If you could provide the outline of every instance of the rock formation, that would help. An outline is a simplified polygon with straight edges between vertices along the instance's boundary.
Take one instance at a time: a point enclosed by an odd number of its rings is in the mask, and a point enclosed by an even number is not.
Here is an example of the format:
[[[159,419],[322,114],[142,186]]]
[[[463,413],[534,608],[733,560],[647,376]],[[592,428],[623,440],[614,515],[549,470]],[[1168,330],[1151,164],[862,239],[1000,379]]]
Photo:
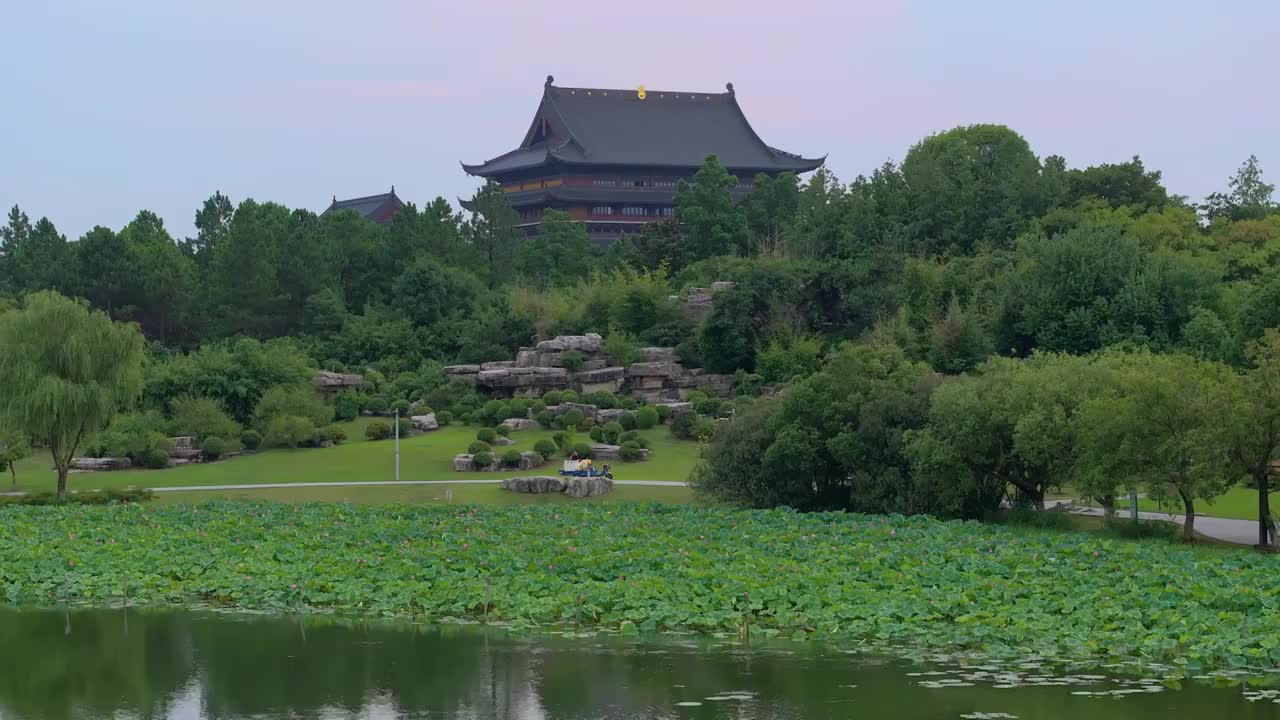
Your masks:
[[[416,415],[409,417],[415,429],[424,432],[436,431],[439,427],[438,421],[434,413],[429,413],[424,415]]]
[[[313,381],[315,388],[322,393],[333,394],[345,389],[361,390],[366,386],[363,376],[356,374],[339,373],[327,371],[319,371]]]
[[[503,489],[515,492],[533,494],[559,493],[578,498],[592,497],[606,494],[612,491],[614,482],[602,477],[573,477],[565,479],[553,476],[522,476],[505,479],[500,483]]]

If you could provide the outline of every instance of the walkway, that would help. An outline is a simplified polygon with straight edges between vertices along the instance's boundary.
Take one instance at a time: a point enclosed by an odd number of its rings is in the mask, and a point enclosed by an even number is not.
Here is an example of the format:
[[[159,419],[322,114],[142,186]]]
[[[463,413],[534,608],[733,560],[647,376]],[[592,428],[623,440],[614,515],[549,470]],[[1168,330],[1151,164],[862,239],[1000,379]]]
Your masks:
[[[1210,517],[1196,514],[1194,528],[1198,534],[1220,541],[1253,546],[1258,542],[1258,527],[1256,521]],[[1174,523],[1181,527],[1184,518],[1181,514],[1160,512],[1140,511],[1138,515],[1140,519]],[[1100,517],[1105,515],[1101,508],[1078,506],[1068,501],[1057,504],[1071,513]],[[1120,518],[1128,518],[1130,514],[1129,510],[1117,508],[1116,516]]]

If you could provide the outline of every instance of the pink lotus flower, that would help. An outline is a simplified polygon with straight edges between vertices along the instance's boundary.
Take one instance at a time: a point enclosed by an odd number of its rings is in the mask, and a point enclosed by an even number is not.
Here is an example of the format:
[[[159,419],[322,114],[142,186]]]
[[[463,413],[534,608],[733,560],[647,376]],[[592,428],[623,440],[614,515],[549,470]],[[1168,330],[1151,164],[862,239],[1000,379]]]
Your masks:
[[[296,583],[290,585],[291,590],[297,590],[298,586]]]
[[[70,567],[75,567],[75,563],[74,561],[70,561],[69,564]]]

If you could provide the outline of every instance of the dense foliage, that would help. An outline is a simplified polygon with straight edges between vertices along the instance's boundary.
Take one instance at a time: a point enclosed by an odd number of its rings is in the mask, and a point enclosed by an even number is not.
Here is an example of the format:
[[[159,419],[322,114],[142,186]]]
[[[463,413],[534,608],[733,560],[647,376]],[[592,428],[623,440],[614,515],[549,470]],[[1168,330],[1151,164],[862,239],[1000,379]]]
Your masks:
[[[190,602],[279,611],[315,607],[434,618],[457,617],[535,623],[578,622],[620,627],[799,633],[982,650],[998,657],[1028,654],[1094,660],[1125,658],[1272,669],[1280,667],[1277,558],[1242,552],[1207,554],[1158,542],[1113,541],[1082,534],[1030,531],[917,517],[742,511],[674,506],[353,507],[344,505],[213,504],[204,506],[0,507],[0,542],[8,557],[0,599],[15,604],[106,602],[127,596],[141,605]]]

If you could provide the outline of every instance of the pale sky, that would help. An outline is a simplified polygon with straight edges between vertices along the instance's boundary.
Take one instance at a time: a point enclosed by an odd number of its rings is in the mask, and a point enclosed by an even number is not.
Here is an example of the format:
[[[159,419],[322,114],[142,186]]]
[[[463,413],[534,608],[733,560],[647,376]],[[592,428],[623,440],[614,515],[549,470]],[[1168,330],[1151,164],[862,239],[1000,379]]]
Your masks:
[[[912,1],[908,0],[687,0],[514,2],[374,0],[97,0],[6,1],[0,16],[0,206],[20,205],[32,218],[47,215],[72,239],[99,223],[118,229],[143,208],[158,212],[176,237],[191,235],[194,212],[213,191],[321,211],[335,193],[340,198],[383,192],[394,184],[400,197],[421,205],[436,196],[469,196],[478,183],[459,168],[512,150],[527,129],[548,73],[558,85],[718,92],[733,81],[741,105],[758,133],[771,145],[808,156],[828,154],[828,167],[844,181],[902,155],[918,139],[959,124],[1005,123],[1024,135],[1038,155],[1063,154],[1073,167],[1140,156],[1163,173],[1170,191],[1197,199],[1220,188],[1248,154],[1257,154],[1270,181],[1280,180],[1280,3],[1273,0]]]

